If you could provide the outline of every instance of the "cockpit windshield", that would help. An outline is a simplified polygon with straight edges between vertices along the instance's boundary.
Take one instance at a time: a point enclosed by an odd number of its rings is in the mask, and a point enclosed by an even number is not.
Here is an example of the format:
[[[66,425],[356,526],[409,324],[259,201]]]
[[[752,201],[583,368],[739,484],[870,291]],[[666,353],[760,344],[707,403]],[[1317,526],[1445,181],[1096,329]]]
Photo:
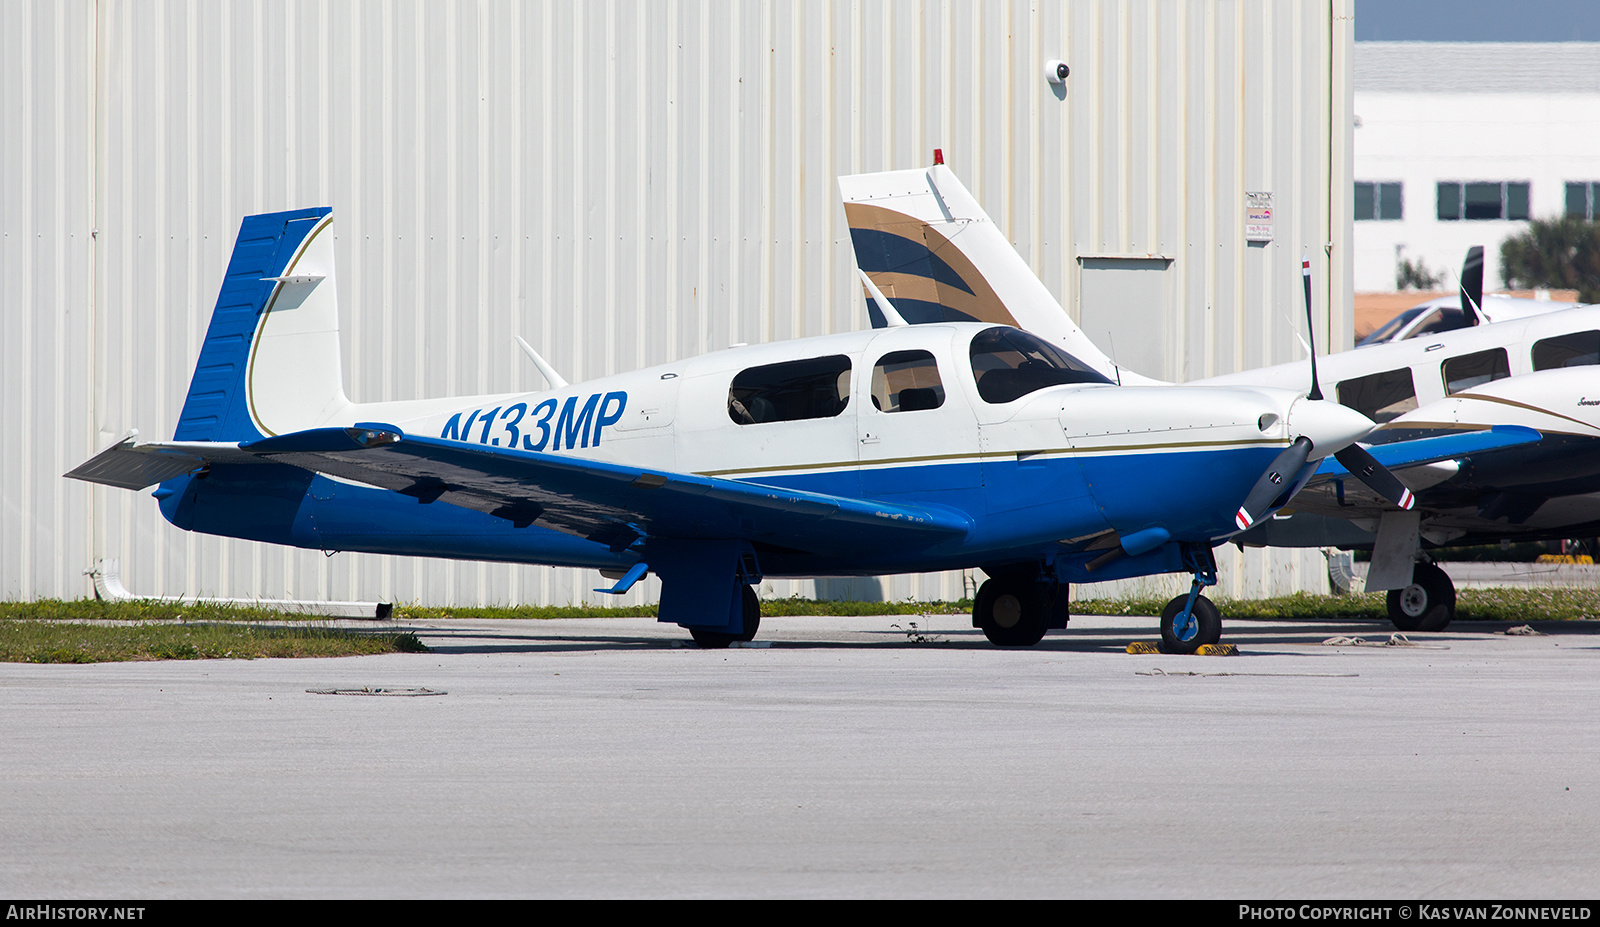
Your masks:
[[[1111,380],[1078,359],[1032,334],[1014,328],[996,327],[978,333],[971,341],[970,357],[980,396],[984,401],[996,404],[1009,402],[1045,387],[1079,383],[1110,384]]]
[[[1408,309],[1395,316],[1378,329],[1364,338],[1358,343],[1357,348],[1374,344],[1386,343],[1393,338],[1396,333],[1429,307],[1425,305]]]

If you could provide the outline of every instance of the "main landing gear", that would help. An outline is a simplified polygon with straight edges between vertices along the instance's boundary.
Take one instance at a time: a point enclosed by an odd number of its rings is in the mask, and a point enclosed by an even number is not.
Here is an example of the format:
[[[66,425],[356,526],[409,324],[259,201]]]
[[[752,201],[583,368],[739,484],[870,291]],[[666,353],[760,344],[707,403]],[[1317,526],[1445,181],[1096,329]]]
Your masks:
[[[1195,573],[1191,588],[1188,594],[1174,597],[1162,611],[1160,622],[1163,652],[1177,654],[1193,654],[1202,646],[1217,643],[1221,633],[1220,613],[1215,604],[1201,593],[1202,588],[1216,584],[1216,564],[1210,550],[1205,548],[1191,549],[1183,551],[1184,565]]]
[[[973,608],[973,625],[981,629],[990,642],[1000,647],[1028,647],[1037,644],[1049,629],[1066,627],[1068,586],[1051,580],[1041,579],[1037,570],[1030,566],[1017,570],[992,573],[979,589]]]
[[[743,627],[739,633],[726,632],[691,626],[688,629],[697,645],[703,648],[714,649],[728,648],[733,642],[748,642],[754,639],[758,631],[760,623],[760,602],[753,588],[747,585],[742,587]]]
[[[1420,631],[1427,632],[1443,630],[1454,618],[1456,595],[1452,580],[1442,569],[1431,563],[1419,562],[1414,566],[1411,583],[1403,588],[1390,590],[1387,595],[1387,608],[1389,617],[1397,629],[1407,632]]]

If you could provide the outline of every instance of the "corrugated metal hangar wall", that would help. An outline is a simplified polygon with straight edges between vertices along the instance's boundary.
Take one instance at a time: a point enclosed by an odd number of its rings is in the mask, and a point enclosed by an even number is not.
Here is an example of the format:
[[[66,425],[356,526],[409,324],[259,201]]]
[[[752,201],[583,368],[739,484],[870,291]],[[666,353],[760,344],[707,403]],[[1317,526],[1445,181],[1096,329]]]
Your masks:
[[[855,329],[867,323],[834,178],[839,174],[922,166],[937,146],[1062,303],[1131,367],[1178,380],[1300,358],[1297,259],[1309,247],[1317,273],[1320,344],[1350,346],[1350,0],[975,2],[147,2],[63,0],[0,4],[0,224],[0,383],[0,595],[8,599],[89,595],[85,567],[115,557],[135,593],[354,598],[453,604],[588,601],[597,576],[574,571],[296,551],[184,533],[164,522],[149,497],[62,479],[59,475],[133,428],[156,440],[170,437],[242,214],[316,205],[334,207],[348,388],[355,399],[391,399],[534,388],[542,382],[512,341],[521,333],[575,381],[730,345]],[[1318,553],[1230,552],[1222,562],[1224,596],[1327,586]],[[819,582],[822,595],[957,598],[962,575]],[[1273,195],[1271,242],[1246,243],[1246,193]],[[1063,90],[1045,81],[1045,62],[1060,57],[1072,68]],[[767,594],[812,594],[810,583],[777,583]]]

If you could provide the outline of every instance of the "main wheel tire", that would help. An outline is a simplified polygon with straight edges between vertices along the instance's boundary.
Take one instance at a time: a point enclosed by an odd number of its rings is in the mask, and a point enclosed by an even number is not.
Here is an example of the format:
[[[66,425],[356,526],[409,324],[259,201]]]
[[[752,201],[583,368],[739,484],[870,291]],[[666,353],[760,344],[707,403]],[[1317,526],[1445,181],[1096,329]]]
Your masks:
[[[734,642],[748,642],[754,639],[758,631],[760,623],[760,602],[752,587],[746,586],[742,589],[743,627],[742,632],[734,633],[691,626],[688,629],[697,645],[709,649],[723,649],[728,647]]]
[[[737,640],[743,642],[749,642],[753,640],[759,630],[760,622],[760,601],[753,588],[747,585],[743,587],[742,595],[743,605],[743,619],[744,625],[742,633],[737,636]]]
[[[1454,617],[1456,595],[1452,580],[1442,569],[1431,563],[1418,563],[1414,568],[1412,582],[1403,588],[1389,591],[1387,597],[1388,614],[1396,628],[1404,632],[1431,632],[1443,630]]]
[[[992,577],[981,586],[974,604],[973,620],[992,644],[1004,647],[1028,647],[1037,644],[1048,630],[1050,611],[1046,598],[1044,585],[1031,579]]]
[[[1187,636],[1180,636],[1176,625],[1177,617],[1183,610],[1188,600],[1188,594],[1173,598],[1162,611],[1160,622],[1163,651],[1170,653],[1188,654],[1196,652],[1202,645],[1215,644],[1220,640],[1221,624],[1220,612],[1213,602],[1203,595],[1196,596],[1192,614],[1194,620],[1187,630]]]

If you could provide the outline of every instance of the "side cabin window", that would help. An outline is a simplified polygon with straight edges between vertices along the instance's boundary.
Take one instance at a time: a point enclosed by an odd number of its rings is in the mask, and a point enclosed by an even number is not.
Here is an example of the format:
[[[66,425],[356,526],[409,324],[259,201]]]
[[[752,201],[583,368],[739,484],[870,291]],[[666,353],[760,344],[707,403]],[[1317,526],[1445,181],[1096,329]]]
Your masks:
[[[1043,388],[1059,385],[1083,383],[1108,384],[1112,381],[1076,358],[1034,335],[1014,328],[997,327],[982,331],[973,337],[970,347],[971,364],[981,399],[992,404],[1006,403]]]
[[[1447,396],[1510,375],[1506,350],[1502,347],[1446,359],[1441,366]]]
[[[1568,367],[1600,364],[1600,331],[1588,331],[1552,337],[1536,342],[1532,349],[1532,363],[1534,371]]]
[[[939,408],[944,403],[945,393],[935,360],[931,352],[920,350],[891,352],[879,359],[872,372],[871,387],[871,400],[878,410],[891,413],[917,411]]]
[[[1391,420],[1418,407],[1411,368],[1398,369],[1343,381],[1337,385],[1338,402],[1360,412],[1380,424]]]
[[[844,354],[748,368],[735,376],[729,389],[728,414],[735,423],[745,425],[835,417],[844,411],[848,403],[850,387],[851,361]]]

